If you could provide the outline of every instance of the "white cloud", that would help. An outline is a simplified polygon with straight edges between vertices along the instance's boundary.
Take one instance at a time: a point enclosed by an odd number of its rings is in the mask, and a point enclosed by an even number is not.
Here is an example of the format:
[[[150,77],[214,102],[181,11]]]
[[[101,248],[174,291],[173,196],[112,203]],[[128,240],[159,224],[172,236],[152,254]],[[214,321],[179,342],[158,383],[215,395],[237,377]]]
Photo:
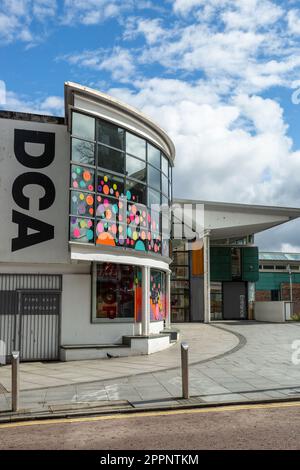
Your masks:
[[[147,44],[151,45],[156,43],[159,40],[166,36],[166,32],[161,25],[162,24],[162,20],[158,18],[153,19],[133,18],[128,18],[125,25],[124,39],[133,39],[139,35],[143,35]]]
[[[284,10],[272,1],[264,0],[243,0],[243,1],[231,3],[232,7],[223,12],[221,16],[227,28],[234,29],[243,29],[241,30],[255,29],[261,27],[265,27],[273,24],[284,15]]]
[[[60,116],[64,115],[64,98],[57,96],[50,96],[40,99],[32,99],[25,95],[21,95],[14,92],[10,90],[6,90],[5,103],[1,103],[2,109],[13,111],[51,115]]]
[[[94,25],[102,22],[109,18],[118,16],[132,6],[132,2],[129,0],[122,0],[122,2],[115,0],[64,0],[64,12],[61,18],[62,23],[72,25],[80,23],[86,25]]]
[[[48,19],[55,16],[57,9],[57,4],[56,0],[34,0],[33,5],[33,13],[36,18],[40,21],[42,21],[46,19]]]
[[[296,246],[292,245],[289,243],[282,243],[280,251],[288,253],[300,253],[300,245]]]
[[[110,93],[137,107],[157,121],[169,134],[175,142],[177,154],[174,176],[174,191],[177,196],[199,199],[224,200],[249,203],[282,204],[293,204],[300,196],[300,188],[297,181],[300,170],[300,153],[291,151],[293,141],[286,135],[287,127],[284,122],[282,108],[273,100],[255,96],[240,95],[235,97],[227,104],[218,99],[214,94],[208,95],[203,94],[206,85],[200,83],[193,85],[177,80],[155,80],[136,82],[137,91],[133,92],[127,89],[110,89]],[[250,130],[240,124],[244,119],[250,124]]]
[[[111,50],[107,51],[103,49],[91,50],[84,51],[81,53],[77,53],[57,58],[60,60],[65,60],[71,64],[92,69],[98,71],[106,71],[110,72],[113,79],[122,82],[126,82],[131,81],[132,77],[135,73],[134,59],[129,50],[120,47],[116,47]]]
[[[20,41],[28,45],[32,46],[41,40],[41,33],[36,33],[33,23],[36,22],[41,22],[54,16],[56,11],[56,0],[2,0],[0,7],[0,38],[3,45],[13,42]]]
[[[293,9],[289,11],[288,10],[287,16],[288,26],[290,33],[297,35],[300,35],[300,10],[298,9]]]
[[[177,13],[183,14],[184,15],[189,13],[193,8],[203,6],[205,2],[205,0],[175,0],[173,7],[174,11]]]

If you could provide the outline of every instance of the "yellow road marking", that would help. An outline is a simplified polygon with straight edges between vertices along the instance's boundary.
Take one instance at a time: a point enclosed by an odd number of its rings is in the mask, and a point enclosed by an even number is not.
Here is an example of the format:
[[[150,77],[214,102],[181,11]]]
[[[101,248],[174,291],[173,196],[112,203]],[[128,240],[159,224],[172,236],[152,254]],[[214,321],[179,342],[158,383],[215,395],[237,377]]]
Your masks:
[[[152,411],[125,413],[87,417],[69,418],[63,418],[39,420],[19,422],[0,424],[0,429],[43,425],[64,424],[69,423],[92,422],[106,420],[125,419],[145,417],[168,416],[186,414],[192,414],[209,413],[250,410],[261,409],[274,409],[296,407],[300,407],[300,402],[283,402],[279,403],[234,405],[213,407],[208,407],[189,409],[168,410],[162,411]]]

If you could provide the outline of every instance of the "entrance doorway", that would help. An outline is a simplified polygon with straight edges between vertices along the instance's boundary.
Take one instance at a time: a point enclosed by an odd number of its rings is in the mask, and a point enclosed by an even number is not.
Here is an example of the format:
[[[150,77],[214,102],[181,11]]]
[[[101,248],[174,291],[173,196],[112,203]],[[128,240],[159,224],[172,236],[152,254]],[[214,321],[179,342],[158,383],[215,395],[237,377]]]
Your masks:
[[[223,320],[238,320],[247,319],[247,302],[246,295],[247,291],[245,282],[223,282]]]

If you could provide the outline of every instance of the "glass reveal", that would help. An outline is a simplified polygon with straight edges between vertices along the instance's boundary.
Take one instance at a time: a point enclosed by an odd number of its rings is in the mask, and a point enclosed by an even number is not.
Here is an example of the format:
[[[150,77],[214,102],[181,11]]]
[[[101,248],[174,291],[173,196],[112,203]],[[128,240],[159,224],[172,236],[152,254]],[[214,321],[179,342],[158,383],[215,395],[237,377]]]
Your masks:
[[[126,158],[126,173],[129,177],[140,180],[141,181],[146,182],[146,164],[145,162],[131,156],[127,155]]]
[[[144,160],[146,159],[146,141],[143,139],[135,135],[128,132],[126,132],[126,152],[131,154],[132,155],[140,158]]]
[[[162,174],[162,193],[168,197],[168,193],[169,185],[168,179],[166,178],[164,174]]]
[[[94,154],[94,145],[93,143],[82,140],[76,138],[72,138],[72,154],[71,158],[72,160],[81,164],[94,165],[95,161]]]
[[[159,191],[160,191],[161,187],[161,186],[160,182],[161,174],[158,170],[153,167],[149,165],[148,166],[148,184],[153,188]]]
[[[168,160],[162,153],[162,171],[168,178],[168,169],[169,163],[168,165]]]
[[[75,112],[73,112],[72,115],[72,135],[75,136],[79,137],[83,139],[95,141],[95,120],[93,117],[83,114]]]
[[[161,165],[161,154],[159,150],[155,147],[148,143],[147,147],[148,153],[148,163],[150,163],[160,169]]]
[[[125,154],[116,150],[110,148],[100,144],[98,144],[97,149],[97,166],[111,171],[124,174],[125,170]]]
[[[126,190],[125,194],[128,201],[133,201],[138,203],[145,204],[147,203],[147,186],[141,183],[140,183],[127,179],[126,182]]]
[[[111,123],[101,120],[97,120],[97,141],[102,143],[108,146],[113,147],[120,150],[125,150],[125,130]]]

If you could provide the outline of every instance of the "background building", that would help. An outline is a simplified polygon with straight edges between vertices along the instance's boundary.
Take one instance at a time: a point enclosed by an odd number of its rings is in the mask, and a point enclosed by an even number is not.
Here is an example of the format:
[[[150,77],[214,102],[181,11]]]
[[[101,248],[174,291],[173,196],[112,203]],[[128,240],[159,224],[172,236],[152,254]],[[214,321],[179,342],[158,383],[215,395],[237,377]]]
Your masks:
[[[256,284],[256,301],[276,301],[280,300],[287,301],[293,301],[293,313],[300,314],[300,253],[263,252],[259,252],[259,279]]]
[[[254,243],[254,234],[289,221],[300,216],[300,209],[253,205],[224,203],[203,201],[176,200],[173,202],[182,208],[186,205],[202,205],[204,217],[203,223],[204,233],[199,238],[197,244],[186,241],[173,241],[173,253],[171,293],[172,322],[204,321],[208,322],[212,320],[249,319],[254,318],[255,284],[259,279],[259,260],[258,249]],[[193,221],[189,220],[189,225],[193,230]]]

